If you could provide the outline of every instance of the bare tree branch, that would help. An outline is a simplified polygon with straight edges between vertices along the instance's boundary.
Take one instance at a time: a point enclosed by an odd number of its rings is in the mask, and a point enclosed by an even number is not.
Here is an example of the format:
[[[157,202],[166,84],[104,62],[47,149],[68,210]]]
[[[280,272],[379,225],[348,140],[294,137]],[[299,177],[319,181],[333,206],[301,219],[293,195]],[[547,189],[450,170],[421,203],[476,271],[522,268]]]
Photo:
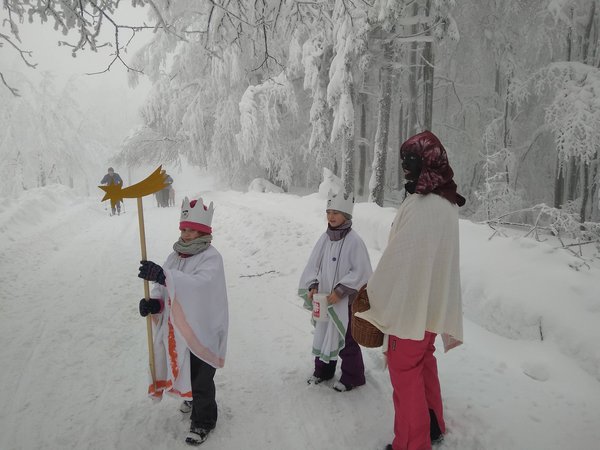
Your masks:
[[[114,18],[114,12],[119,6],[121,0],[77,0],[73,1],[59,0],[22,1],[12,0],[2,0],[2,9],[6,11],[7,17],[4,21],[10,26],[10,36],[0,33],[0,40],[5,40],[19,53],[21,58],[28,67],[35,68],[37,64],[31,63],[32,53],[19,47],[12,38],[20,43],[18,23],[23,21],[27,15],[30,23],[34,17],[38,17],[43,25],[51,18],[54,22],[54,28],[66,35],[71,29],[77,31],[78,37],[76,42],[68,42],[64,40],[58,40],[59,46],[69,47],[74,57],[77,52],[86,48],[96,52],[101,47],[114,46],[114,57],[103,71],[94,72],[89,75],[107,72],[117,60],[129,71],[142,72],[136,68],[132,68],[122,57],[123,50],[131,43],[137,32],[144,29],[154,30],[159,29],[174,33],[174,29],[168,26],[154,0],[138,0],[137,5],[149,4],[153,9],[157,18],[157,23],[152,26],[145,25],[140,26],[122,25],[116,22]],[[106,23],[110,23],[114,30],[114,42],[99,42],[101,30],[106,28]],[[131,30],[132,34],[124,44],[120,41],[122,29]],[[4,81],[5,86],[14,94],[15,90]],[[177,36],[184,41],[184,36]]]
[[[19,53],[21,58],[28,67],[34,68],[38,65],[37,64],[31,63],[27,60],[27,57],[32,58],[32,52],[30,51],[23,50],[12,41],[9,36],[6,35],[2,33],[0,33],[0,38],[4,40],[10,44]]]
[[[6,81],[2,72],[0,72],[0,78],[5,87],[10,91],[12,95],[16,97],[20,97],[20,95],[19,90],[10,86]]]

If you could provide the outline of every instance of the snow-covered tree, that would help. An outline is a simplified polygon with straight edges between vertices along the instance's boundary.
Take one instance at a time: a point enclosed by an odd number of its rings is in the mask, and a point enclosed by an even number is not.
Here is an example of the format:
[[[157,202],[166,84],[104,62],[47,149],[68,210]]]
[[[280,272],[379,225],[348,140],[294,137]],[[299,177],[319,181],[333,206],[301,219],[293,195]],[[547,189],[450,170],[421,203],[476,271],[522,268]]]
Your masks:
[[[316,187],[325,166],[342,178],[346,191],[364,189],[364,172],[372,170],[369,197],[381,205],[402,183],[397,154],[388,153],[412,133],[431,127],[446,146],[460,191],[471,200],[461,211],[488,217],[521,205],[551,203],[552,197],[585,220],[599,217],[598,193],[597,90],[597,71],[600,64],[600,12],[596,0],[377,0],[358,2],[327,0],[300,2],[293,0],[212,0],[208,2],[147,0],[131,2],[150,12],[149,23],[157,29],[153,39],[137,56],[124,62],[133,68],[131,77],[148,76],[154,88],[142,110],[145,126],[133,131],[123,146],[119,161],[177,163],[182,158],[219,171],[223,180],[246,185],[252,178],[265,178],[287,188],[299,185]],[[98,48],[106,40],[92,31],[106,28],[118,32],[119,40],[128,30],[115,20],[117,2],[105,1],[95,8],[85,0],[73,14],[61,10],[72,2],[47,1],[48,12],[58,11],[59,28],[67,33],[68,49]],[[35,21],[43,16],[36,1],[3,2],[3,14],[11,14],[14,25],[30,11]],[[55,158],[60,145],[48,146],[47,153]],[[81,13],[91,21],[80,31]],[[43,177],[57,177],[51,167]],[[57,19],[51,13],[47,18],[50,25]],[[83,35],[83,47],[75,46]],[[15,152],[10,160],[23,157]]]
[[[304,88],[311,93],[312,101],[309,118],[311,126],[311,133],[308,146],[310,154],[314,157],[318,165],[325,167],[333,167],[335,157],[330,140],[333,119],[332,110],[327,101],[327,87],[329,83],[329,71],[333,54],[332,38],[322,31],[304,42],[302,46],[302,53],[301,68],[304,72]]]
[[[173,26],[174,32],[159,35],[141,51],[135,61],[164,95],[151,95],[145,108],[146,126],[163,135],[180,143],[179,156],[185,156],[192,161],[219,169],[232,180],[244,181],[237,175],[273,177],[271,181],[290,182],[291,165],[288,157],[281,157],[282,146],[275,150],[276,133],[280,132],[280,124],[286,120],[277,116],[284,111],[293,111],[291,97],[278,88],[280,83],[270,81],[282,73],[288,41],[281,43],[273,36],[291,36],[293,29],[287,29],[295,21],[288,5],[273,1],[255,2],[212,2],[199,5],[195,2],[181,1],[176,4],[166,3],[161,5],[160,16]],[[266,135],[261,143],[273,144],[268,148],[250,150],[253,139],[237,141],[236,136],[250,137],[247,124],[253,121],[265,126]],[[252,98],[259,106],[254,110],[247,108],[254,92],[258,98]],[[267,114],[270,118],[269,122],[260,122]],[[255,156],[257,160],[248,163],[249,156]],[[270,173],[254,173],[262,168]],[[245,148],[239,148],[237,142],[244,142]],[[262,117],[251,117],[254,112]]]
[[[557,161],[559,161],[558,171],[564,170],[570,160],[574,158],[582,163],[588,170],[592,168],[593,178],[581,187],[582,202],[581,209],[582,220],[585,220],[588,199],[595,199],[598,182],[598,156],[600,148],[600,130],[598,126],[600,122],[600,73],[597,68],[577,62],[556,62],[548,65],[537,71],[513,93],[520,103],[546,98],[548,92],[553,92],[548,104],[542,103],[545,108],[544,121],[554,137]]]
[[[377,67],[379,71],[379,81],[378,117],[373,154],[373,172],[369,183],[370,200],[383,205],[386,184],[388,144],[393,103],[392,98],[394,90],[398,93],[399,101],[394,104],[401,110],[400,119],[405,113],[407,117],[405,130],[400,129],[398,135],[407,137],[423,129],[425,122],[430,128],[432,124],[433,92],[433,45],[445,37],[457,33],[449,12],[454,2],[441,0],[432,2],[428,0],[423,2],[406,1],[390,2],[380,1],[375,3],[369,17],[370,32],[369,41],[371,50],[376,49],[379,54]],[[418,105],[419,97],[425,98],[422,107]]]
[[[237,145],[244,163],[253,161],[266,170],[267,178],[272,182],[280,183],[288,187],[292,184],[294,153],[299,153],[295,139],[290,140],[290,134],[283,132],[283,121],[291,121],[288,129],[295,129],[294,124],[297,120],[298,107],[293,86],[283,71],[280,75],[261,84],[248,87],[239,104],[241,131],[236,135]]]
[[[90,186],[95,186],[105,169],[104,163],[108,158],[110,150],[107,146],[88,134],[82,126],[83,119],[93,123],[95,118],[84,118],[70,86],[57,91],[50,74],[46,74],[40,88],[22,79],[16,84],[24,93],[17,98],[7,90],[0,90],[0,101],[3,106],[0,116],[0,155],[0,195],[13,197],[25,190],[54,183],[58,183],[73,187],[82,193],[90,193]]]

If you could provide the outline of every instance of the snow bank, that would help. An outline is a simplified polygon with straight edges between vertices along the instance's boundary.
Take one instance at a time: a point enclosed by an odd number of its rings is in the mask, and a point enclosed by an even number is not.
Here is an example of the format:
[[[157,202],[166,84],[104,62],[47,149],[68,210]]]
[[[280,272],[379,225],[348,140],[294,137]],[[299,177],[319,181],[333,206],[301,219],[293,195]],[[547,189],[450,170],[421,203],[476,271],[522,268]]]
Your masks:
[[[461,220],[461,270],[464,316],[490,331],[510,339],[529,340],[549,340],[555,342],[564,354],[572,358],[585,370],[600,381],[600,350],[597,343],[600,338],[600,304],[598,297],[600,290],[600,271],[598,265],[592,265],[589,269],[573,270],[577,258],[555,245],[551,241],[539,242],[529,238],[509,237],[496,237],[489,239],[493,231],[486,226]]]
[[[284,193],[283,189],[279,187],[265,179],[261,178],[255,178],[250,184],[248,188],[248,192],[269,193]]]
[[[27,190],[22,192],[18,199],[7,199],[0,203],[0,235],[5,238],[13,241],[16,235],[25,233],[29,230],[40,227],[43,222],[46,227],[49,219],[52,222],[60,218],[61,211],[71,205],[78,197],[74,190],[61,184],[54,184],[44,187]],[[43,217],[44,221],[40,222]]]
[[[497,236],[490,240],[492,232],[487,226],[460,220],[461,242],[461,269],[464,316],[493,333],[515,340],[542,340],[555,342],[562,352],[594,377],[600,381],[600,349],[597,344],[600,339],[600,267],[592,265],[589,269],[573,270],[571,266],[577,266],[577,258],[549,242],[538,242],[531,238],[505,237]],[[377,258],[386,246],[390,227],[397,211],[395,208],[382,208],[373,203],[359,203],[355,205],[353,219],[354,229],[359,233],[370,250],[372,259]],[[378,261],[373,259],[374,268]]]

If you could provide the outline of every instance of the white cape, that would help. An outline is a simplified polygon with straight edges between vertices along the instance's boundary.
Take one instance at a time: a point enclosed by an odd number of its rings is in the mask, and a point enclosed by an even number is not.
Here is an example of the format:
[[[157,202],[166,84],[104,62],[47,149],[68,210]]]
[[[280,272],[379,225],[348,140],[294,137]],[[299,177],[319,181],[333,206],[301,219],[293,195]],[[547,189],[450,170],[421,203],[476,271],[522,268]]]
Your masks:
[[[192,398],[190,374],[190,351],[198,358],[216,368],[221,368],[224,364],[227,345],[228,321],[228,305],[223,263],[221,255],[212,245],[203,252],[183,259],[175,251],[168,257],[163,267],[166,277],[166,287],[156,284],[151,293],[151,298],[161,298],[164,302],[163,312],[153,316],[153,334],[156,376],[156,391],[151,383],[148,394],[155,398],[161,398],[164,392],[188,399]]]
[[[317,242],[310,256],[299,283],[299,295],[305,299],[304,307],[312,311],[312,305],[306,298],[308,288],[315,283],[319,284],[318,293],[329,294],[339,284],[358,291],[367,281],[372,273],[372,269],[367,249],[364,243],[357,233],[352,230],[342,240],[331,241],[325,232]],[[318,357],[325,362],[338,359],[339,351],[345,346],[345,337],[349,319],[348,314],[348,305],[349,299],[347,295],[335,304],[328,306],[329,321],[311,321],[315,327],[312,350],[313,355]]]
[[[396,336],[403,339],[422,340],[426,331],[442,335],[445,351],[460,345],[463,339],[459,252],[458,207],[438,195],[432,194],[426,195],[412,194],[401,204],[391,228],[388,244],[367,286],[370,305],[370,310],[355,315],[370,322],[385,334]]]

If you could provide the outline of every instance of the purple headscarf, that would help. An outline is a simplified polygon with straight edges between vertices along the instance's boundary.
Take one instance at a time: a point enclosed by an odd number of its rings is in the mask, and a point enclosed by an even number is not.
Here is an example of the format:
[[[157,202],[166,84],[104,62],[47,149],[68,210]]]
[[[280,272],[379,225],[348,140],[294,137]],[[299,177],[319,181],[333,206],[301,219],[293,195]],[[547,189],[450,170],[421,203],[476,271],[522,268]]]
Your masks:
[[[450,167],[445,149],[437,137],[431,132],[427,130],[411,137],[402,144],[400,148],[400,155],[403,160],[406,155],[411,153],[420,156],[422,160],[422,168],[416,184],[415,192],[424,195],[431,193],[438,195],[459,206],[465,205],[465,198],[457,193],[457,186],[453,180],[453,171]]]

